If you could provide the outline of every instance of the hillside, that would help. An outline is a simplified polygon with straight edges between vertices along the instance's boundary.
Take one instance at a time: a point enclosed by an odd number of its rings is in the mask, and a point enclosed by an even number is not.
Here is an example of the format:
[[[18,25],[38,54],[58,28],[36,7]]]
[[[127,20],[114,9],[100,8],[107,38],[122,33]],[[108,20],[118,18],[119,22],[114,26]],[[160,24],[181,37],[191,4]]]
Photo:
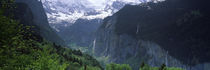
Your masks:
[[[87,69],[90,70],[101,70],[103,69],[97,61],[92,57],[86,54],[81,53],[79,50],[73,50],[58,45],[64,45],[58,41],[62,41],[52,30],[49,26],[47,22],[47,19],[41,19],[47,17],[42,15],[44,15],[44,11],[42,12],[36,13],[35,11],[31,10],[32,4],[36,9],[38,11],[43,8],[38,6],[40,5],[41,6],[38,1],[34,0],[29,2],[25,1],[26,2],[20,2],[6,1],[2,0],[4,1],[0,1],[0,26],[1,30],[0,35],[0,70],[81,70]]]

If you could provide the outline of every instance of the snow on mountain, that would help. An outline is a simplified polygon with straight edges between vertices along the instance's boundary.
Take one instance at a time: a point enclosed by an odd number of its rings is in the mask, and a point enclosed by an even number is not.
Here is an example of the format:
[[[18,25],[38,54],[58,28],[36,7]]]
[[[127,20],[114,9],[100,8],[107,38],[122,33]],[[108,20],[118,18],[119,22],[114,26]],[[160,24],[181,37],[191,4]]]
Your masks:
[[[83,19],[87,19],[89,20],[99,18],[103,19],[104,18],[108,16],[110,16],[115,13],[119,10],[126,4],[131,4],[136,5],[141,3],[144,2],[153,1],[151,0],[42,0],[43,4],[47,14],[49,22],[51,25],[52,27],[52,24],[64,24],[61,22],[66,22],[70,23],[68,24],[63,25],[66,26],[73,24],[76,20],[81,18]]]

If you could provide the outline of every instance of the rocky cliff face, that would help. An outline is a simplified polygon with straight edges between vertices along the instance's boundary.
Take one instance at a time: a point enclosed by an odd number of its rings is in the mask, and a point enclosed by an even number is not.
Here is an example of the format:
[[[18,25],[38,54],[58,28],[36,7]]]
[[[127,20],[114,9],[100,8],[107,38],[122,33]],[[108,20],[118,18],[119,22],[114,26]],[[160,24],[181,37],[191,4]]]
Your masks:
[[[182,63],[174,58],[168,54],[168,52],[163,49],[157,44],[153,42],[149,41],[145,41],[136,39],[134,37],[127,35],[129,34],[124,34],[118,35],[115,31],[115,26],[117,19],[116,21],[116,16],[111,16],[108,21],[104,23],[104,24],[98,31],[97,36],[95,40],[96,42],[94,48],[93,46],[94,52],[94,54],[97,56],[104,56],[109,58],[109,62],[123,63],[127,63],[131,65],[134,69],[134,70],[138,70],[139,65],[143,62],[147,62],[146,63],[151,65],[152,66],[159,66],[163,64],[166,64],[167,66],[184,67]]]
[[[39,35],[40,35],[45,39],[55,43],[59,45],[65,45],[64,41],[56,34],[55,30],[52,29],[49,25],[46,14],[45,13],[44,9],[41,2],[37,0],[16,0],[17,5],[17,9],[15,15],[16,13],[16,19],[20,20],[21,25],[22,24],[35,26],[36,34]]]
[[[168,66],[182,67],[188,70],[208,70],[209,54],[210,49],[206,46],[209,46],[208,42],[209,42],[209,22],[209,15],[205,6],[209,5],[204,2],[198,2],[194,0],[190,2],[189,1],[173,0],[167,0],[169,1],[158,3],[152,3],[142,4],[139,6],[134,6],[128,5],[112,16],[105,19],[102,26],[98,30],[96,34],[95,45],[93,46],[94,54],[97,56],[104,56],[109,57],[110,62],[124,63],[128,63],[136,70],[137,70],[140,63],[145,62],[153,66],[158,66],[164,63]]]

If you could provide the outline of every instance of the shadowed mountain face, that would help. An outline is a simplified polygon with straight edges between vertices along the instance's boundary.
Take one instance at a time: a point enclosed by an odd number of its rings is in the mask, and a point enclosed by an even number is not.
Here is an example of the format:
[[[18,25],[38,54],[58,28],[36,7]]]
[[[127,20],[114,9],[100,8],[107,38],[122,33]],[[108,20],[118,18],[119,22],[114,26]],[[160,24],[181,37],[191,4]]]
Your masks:
[[[118,62],[122,62],[131,58],[128,58],[123,59],[124,56],[127,56],[127,54],[120,54],[126,52],[132,55],[128,56],[131,57],[135,56],[135,59],[140,59],[144,57],[137,58],[135,54],[139,52],[139,45],[146,44],[140,41],[149,41],[158,44],[164,51],[168,51],[168,54],[182,63],[186,65],[194,65],[202,63],[210,62],[210,43],[209,45],[210,37],[210,33],[209,29],[210,25],[210,16],[209,11],[207,7],[209,1],[186,0],[168,0],[160,3],[151,3],[141,4],[141,6],[127,5],[122,9],[111,17],[106,18],[102,26],[98,30],[96,38],[95,54],[98,56],[110,56],[112,61]],[[118,58],[122,58],[122,61],[114,61]],[[157,52],[158,53],[154,54],[160,56],[163,55]],[[150,43],[150,47],[154,44]],[[152,59],[156,59],[155,57],[151,57]],[[162,51],[157,49],[156,49],[158,51]],[[150,53],[145,53],[148,54]]]
[[[34,26],[33,31],[35,31],[33,35],[35,35],[39,37],[40,38],[42,37],[47,40],[55,43],[59,45],[65,45],[64,41],[56,34],[55,30],[52,29],[49,25],[46,14],[45,13],[44,9],[41,2],[36,0],[24,1],[26,0],[16,0],[17,6],[17,8],[16,8],[14,13],[15,19],[19,20],[21,24],[32,26]]]
[[[204,2],[190,1],[192,2],[186,1],[169,1],[171,0],[157,4],[150,3],[149,2],[148,7],[134,6],[127,6],[125,7],[120,11],[116,14],[118,16],[116,24],[116,29],[117,34],[128,34],[136,38],[144,40],[148,40],[153,41],[159,44],[172,55],[177,58],[186,63],[194,64],[198,63],[209,62],[210,56],[210,46],[209,42],[210,40],[210,33],[209,28],[210,24],[210,16],[209,12],[206,8],[207,4]]]

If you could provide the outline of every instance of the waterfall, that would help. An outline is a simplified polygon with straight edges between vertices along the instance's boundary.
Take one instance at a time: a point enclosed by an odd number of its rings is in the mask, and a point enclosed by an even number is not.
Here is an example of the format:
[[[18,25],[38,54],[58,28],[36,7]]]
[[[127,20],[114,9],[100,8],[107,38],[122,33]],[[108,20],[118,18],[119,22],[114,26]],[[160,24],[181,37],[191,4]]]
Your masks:
[[[140,33],[139,32],[139,24],[137,27],[136,34]]]
[[[168,52],[167,50],[165,61],[165,65],[168,66]]]
[[[96,39],[94,39],[93,44],[92,52],[94,55],[95,47]]]

